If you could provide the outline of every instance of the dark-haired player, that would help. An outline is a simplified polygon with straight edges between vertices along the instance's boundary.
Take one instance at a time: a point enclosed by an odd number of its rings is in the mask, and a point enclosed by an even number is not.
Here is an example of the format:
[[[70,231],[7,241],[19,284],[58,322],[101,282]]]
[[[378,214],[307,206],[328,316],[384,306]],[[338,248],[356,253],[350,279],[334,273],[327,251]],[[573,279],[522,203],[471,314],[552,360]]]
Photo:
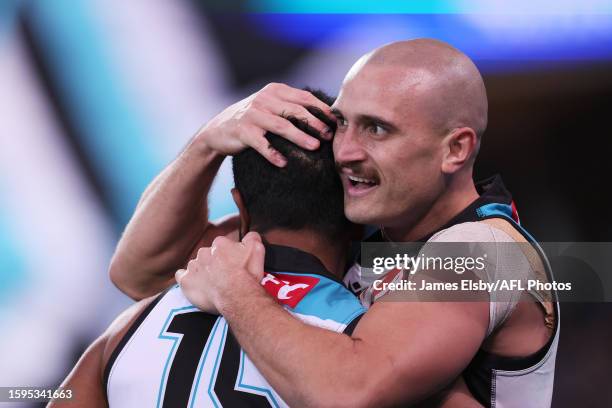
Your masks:
[[[188,301],[177,285],[173,285],[159,295],[140,301],[125,312],[87,350],[63,385],[73,390],[76,399],[56,405],[130,407],[287,406],[239,347],[223,317],[201,312]],[[285,139],[269,133],[266,138],[288,161],[282,170],[274,166],[251,148],[234,157],[233,169],[236,188],[232,192],[240,213],[240,232],[243,236],[250,230],[259,232],[265,240],[265,263],[262,250],[260,262],[267,272],[261,284],[286,310],[307,323],[338,332],[350,332],[365,309],[358,300],[341,282],[349,241],[349,224],[344,216],[342,186],[336,173],[330,141],[322,141],[320,149],[305,151]],[[316,137],[318,132],[304,122],[289,118],[296,127]],[[309,111],[333,126],[315,107]],[[206,255],[206,248],[198,253],[198,259]],[[318,97],[330,102],[321,92]],[[326,205],[320,205],[322,197]]]

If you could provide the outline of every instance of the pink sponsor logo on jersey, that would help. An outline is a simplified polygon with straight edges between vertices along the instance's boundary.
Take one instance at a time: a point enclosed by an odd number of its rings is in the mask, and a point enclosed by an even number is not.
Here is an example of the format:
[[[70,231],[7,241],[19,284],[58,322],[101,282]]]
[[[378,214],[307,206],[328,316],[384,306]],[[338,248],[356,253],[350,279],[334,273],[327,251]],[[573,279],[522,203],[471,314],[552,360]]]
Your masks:
[[[294,309],[297,305],[314,286],[318,283],[320,279],[315,277],[300,275],[292,275],[266,272],[260,283],[272,297],[273,296],[279,303],[287,305]]]
[[[520,220],[516,206],[515,202],[513,200],[511,203],[511,208],[512,212],[511,216],[513,220],[519,224],[520,224]]]

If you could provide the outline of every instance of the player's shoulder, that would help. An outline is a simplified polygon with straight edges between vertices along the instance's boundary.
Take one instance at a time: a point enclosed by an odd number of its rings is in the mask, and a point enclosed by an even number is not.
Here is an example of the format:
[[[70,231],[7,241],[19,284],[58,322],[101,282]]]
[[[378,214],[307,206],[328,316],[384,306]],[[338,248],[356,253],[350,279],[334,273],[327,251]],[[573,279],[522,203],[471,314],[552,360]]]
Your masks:
[[[509,221],[498,218],[491,218],[483,220],[467,222],[456,224],[435,233],[427,242],[472,242],[476,243],[497,242],[521,242],[525,240],[513,225]]]
[[[103,367],[105,367],[113,352],[136,321],[138,319],[142,317],[154,306],[154,303],[162,294],[157,294],[141,300],[135,303],[118,315],[101,336],[105,344],[103,355],[102,357]]]

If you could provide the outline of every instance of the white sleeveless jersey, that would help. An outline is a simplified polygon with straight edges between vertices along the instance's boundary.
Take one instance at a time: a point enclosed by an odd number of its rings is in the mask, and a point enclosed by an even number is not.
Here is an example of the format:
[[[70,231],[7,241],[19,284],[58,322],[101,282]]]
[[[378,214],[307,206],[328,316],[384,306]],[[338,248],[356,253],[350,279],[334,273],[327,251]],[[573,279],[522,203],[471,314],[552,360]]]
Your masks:
[[[288,406],[265,380],[234,338],[224,318],[199,311],[185,298],[179,286],[173,286],[158,296],[135,321],[112,354],[105,371],[105,384],[110,407],[243,407],[283,407]],[[292,248],[269,245],[266,249],[266,274],[262,282],[263,287],[282,304],[286,310],[307,323],[338,332],[350,333],[365,310],[356,297],[324,269],[322,265],[315,257]]]
[[[551,406],[553,390],[555,365],[560,329],[560,312],[556,294],[553,290],[548,302],[538,293],[530,293],[544,307],[547,320],[552,322],[553,333],[549,341],[538,351],[530,356],[518,358],[499,356],[480,349],[463,373],[466,384],[475,398],[486,407],[509,408],[542,408]],[[550,282],[554,281],[551,268],[545,254],[532,236],[520,225],[516,208],[510,194],[505,188],[500,177],[496,176],[477,185],[480,197],[441,229],[418,240],[424,248],[429,242],[512,242],[513,240],[504,232],[478,222],[490,218],[501,218],[508,222],[532,245],[541,261],[544,269],[542,278]],[[374,289],[373,282],[382,279],[385,283],[398,282],[404,278],[402,271],[395,269],[384,275],[375,274],[372,269],[361,266],[359,254],[355,262],[344,276],[344,284],[358,295],[364,307],[368,307],[386,293]],[[513,261],[521,258],[508,254],[504,259],[504,254],[499,253],[498,263],[494,269],[495,276],[482,277],[487,281],[492,282],[497,280],[516,279],[518,270],[524,269],[528,272],[523,277],[531,274],[530,266],[526,263],[518,265]],[[491,298],[490,305],[488,336],[505,321],[516,305],[517,298],[501,301]],[[384,242],[385,238],[379,229],[369,236],[364,242]]]

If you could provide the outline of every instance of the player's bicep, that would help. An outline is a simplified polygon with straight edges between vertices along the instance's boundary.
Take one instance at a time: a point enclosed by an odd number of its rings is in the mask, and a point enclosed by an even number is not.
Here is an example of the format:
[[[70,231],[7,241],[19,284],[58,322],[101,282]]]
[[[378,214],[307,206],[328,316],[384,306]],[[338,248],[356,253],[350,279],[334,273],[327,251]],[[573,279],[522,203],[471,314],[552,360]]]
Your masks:
[[[375,303],[359,322],[351,337],[366,347],[372,369],[374,382],[369,393],[373,401],[383,404],[393,404],[406,401],[417,402],[441,390],[452,382],[466,367],[478,350],[485,336],[488,324],[488,302],[417,302],[385,300]]]
[[[87,349],[64,381],[61,386],[66,391],[70,390],[72,397],[71,399],[53,401],[49,403],[48,408],[90,407],[95,408],[108,407],[104,391],[102,385],[102,358],[106,342],[106,337],[102,336],[92,343]]]

